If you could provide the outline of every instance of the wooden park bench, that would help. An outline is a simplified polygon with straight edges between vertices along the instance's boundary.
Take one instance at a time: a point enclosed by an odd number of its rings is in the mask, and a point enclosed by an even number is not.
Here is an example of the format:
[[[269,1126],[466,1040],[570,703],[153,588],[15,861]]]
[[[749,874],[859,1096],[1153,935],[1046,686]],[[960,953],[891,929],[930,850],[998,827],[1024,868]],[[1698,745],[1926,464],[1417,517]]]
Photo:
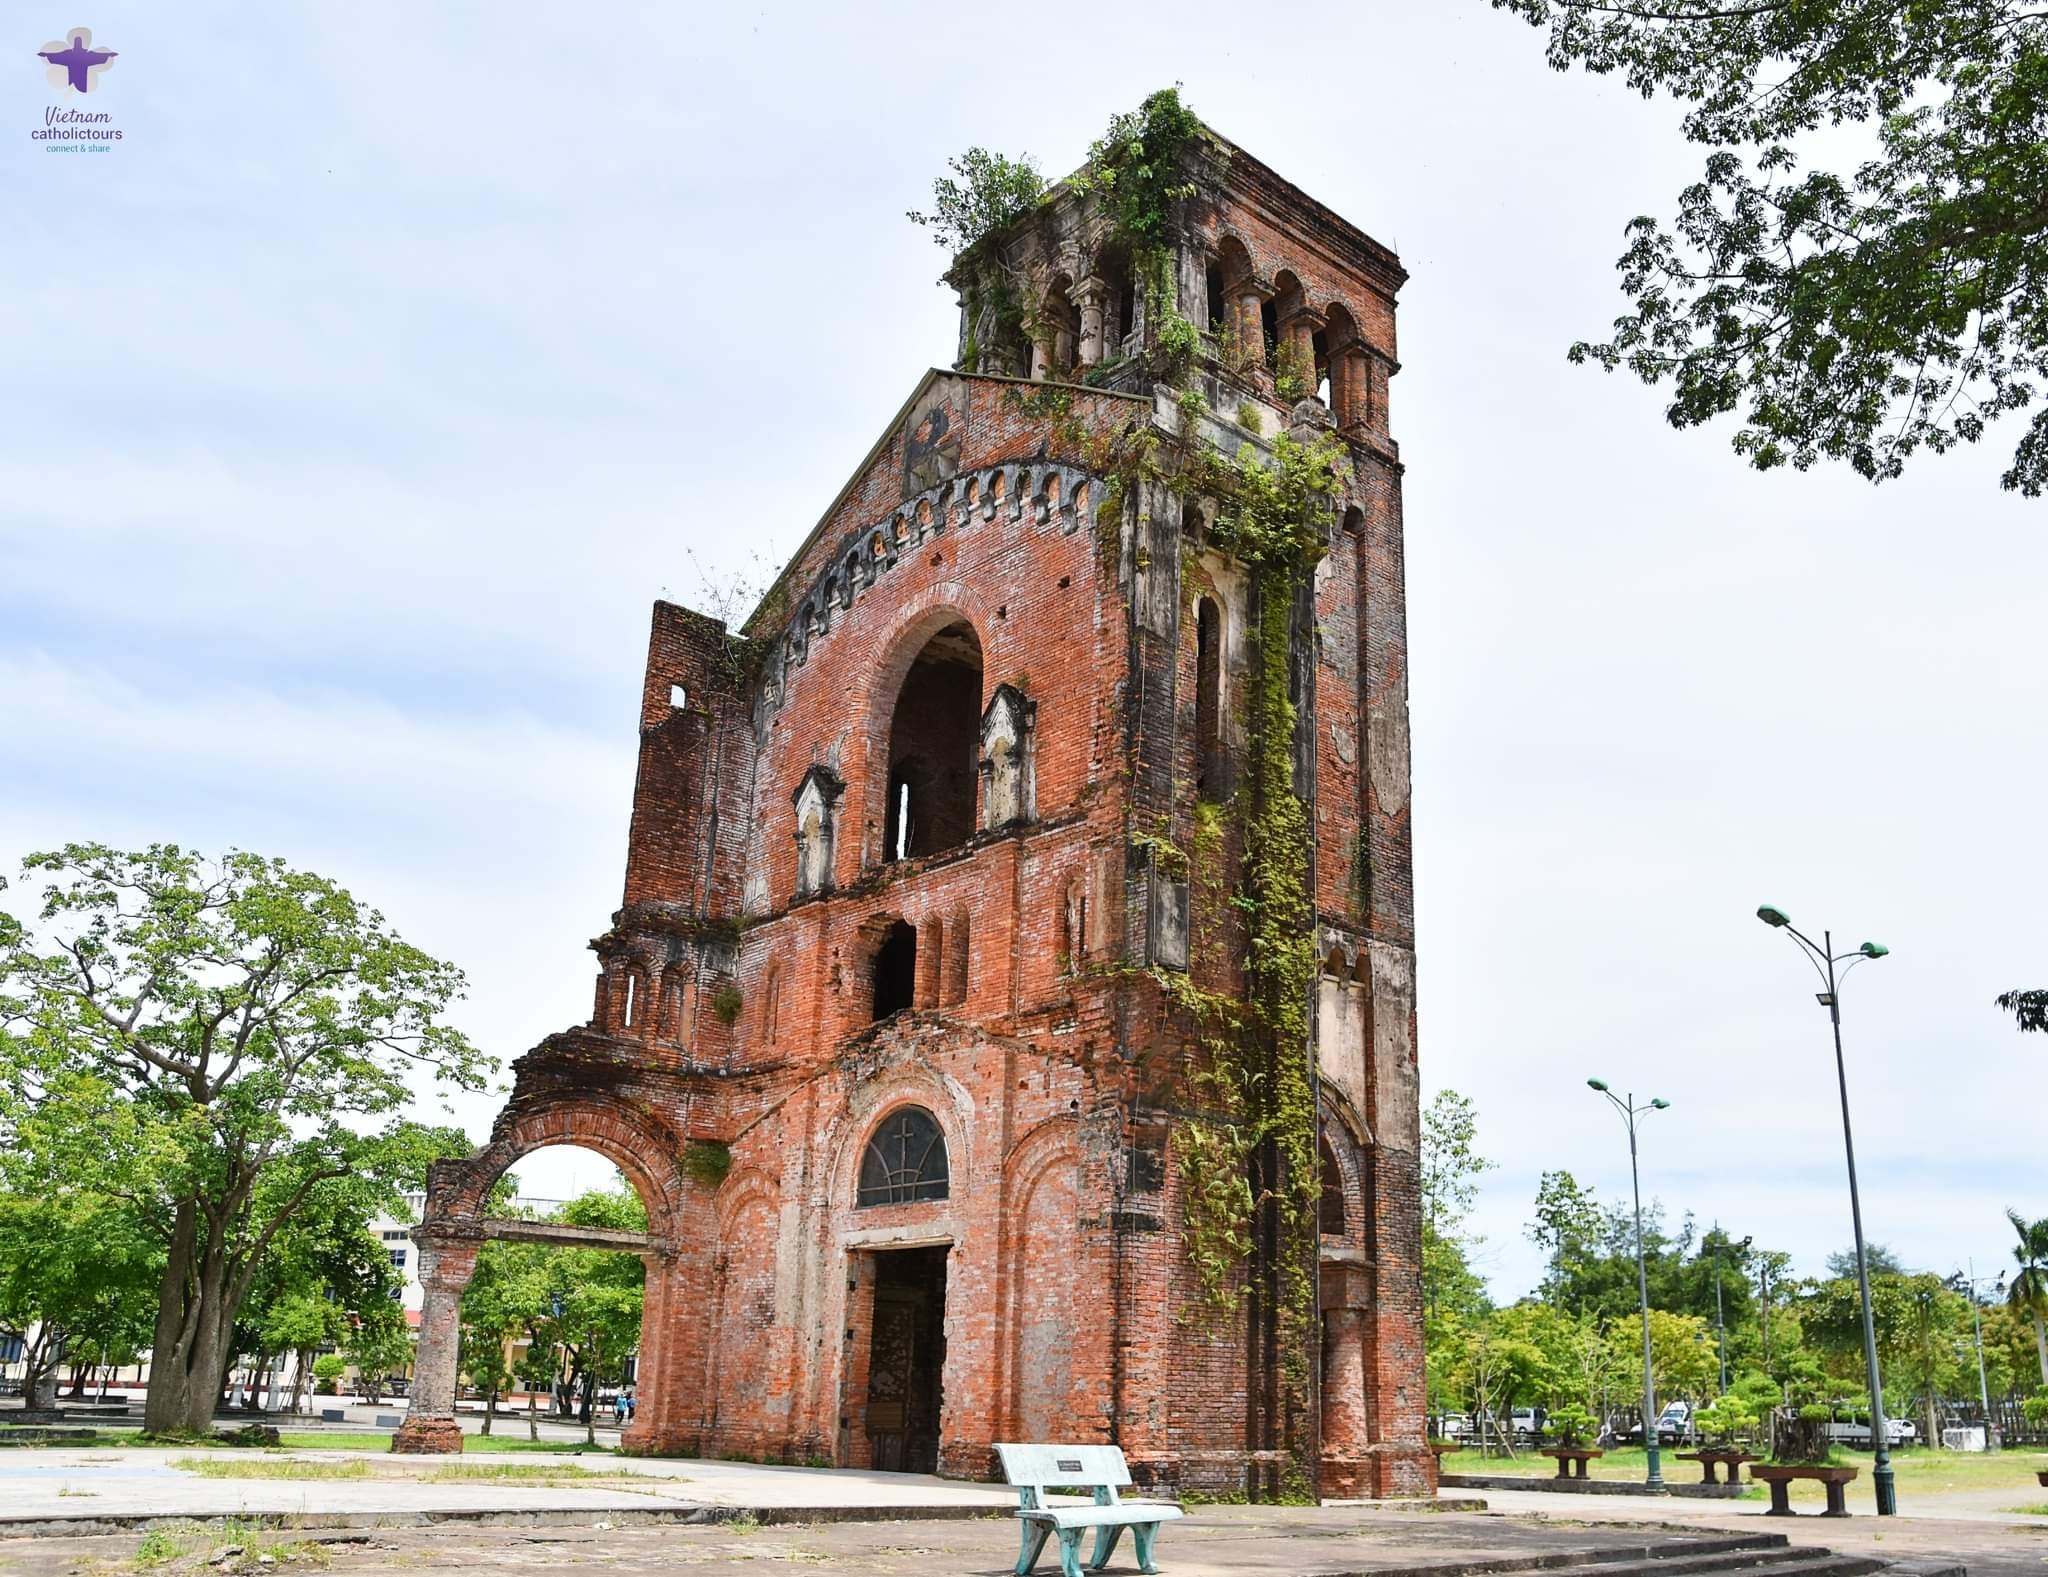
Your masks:
[[[1596,1448],[1554,1447],[1543,1449],[1539,1454],[1555,1459],[1557,1464],[1555,1476],[1560,1479],[1572,1478],[1586,1480],[1588,1461],[1604,1456],[1604,1450]]]
[[[1691,1453],[1676,1453],[1675,1460],[1699,1463],[1702,1467],[1704,1483],[1713,1484],[1720,1482],[1717,1469],[1724,1467],[1727,1471],[1727,1483],[1740,1485],[1742,1466],[1760,1460],[1755,1454],[1731,1448],[1707,1448]]]
[[[1058,1535],[1062,1577],[1080,1577],[1078,1546],[1081,1534],[1092,1527],[1096,1535],[1089,1567],[1099,1573],[1106,1565],[1124,1528],[1131,1529],[1140,1571],[1153,1574],[1152,1549],[1160,1524],[1184,1516],[1183,1508],[1168,1502],[1119,1500],[1117,1491],[1133,1484],[1122,1450],[1115,1445],[1081,1445],[1000,1443],[995,1446],[1007,1481],[1019,1492],[1020,1552],[1014,1571],[1021,1577],[1030,1572],[1050,1536]],[[1090,1490],[1093,1498],[1049,1493],[1054,1490]]]
[[[1824,1486],[1827,1499],[1826,1510],[1819,1515],[1830,1517],[1845,1517],[1850,1515],[1845,1502],[1845,1487],[1857,1476],[1859,1469],[1852,1467],[1777,1465],[1757,1463],[1750,1468],[1752,1479],[1770,1484],[1771,1506],[1766,1515],[1781,1516],[1795,1515],[1789,1504],[1789,1484],[1798,1480],[1816,1481]]]

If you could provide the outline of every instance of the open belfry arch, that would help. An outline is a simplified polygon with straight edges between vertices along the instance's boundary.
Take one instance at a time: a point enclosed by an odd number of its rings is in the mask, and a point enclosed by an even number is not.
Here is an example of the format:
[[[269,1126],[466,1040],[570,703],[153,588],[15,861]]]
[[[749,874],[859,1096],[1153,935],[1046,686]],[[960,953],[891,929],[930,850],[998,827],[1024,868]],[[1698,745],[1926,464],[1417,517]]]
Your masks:
[[[1115,1441],[1141,1482],[1263,1495],[1423,1495],[1435,1486],[1425,1440],[1401,468],[1387,418],[1400,266],[1393,254],[1222,139],[1200,130],[1171,149],[1178,176],[1166,240],[1127,233],[1095,189],[1069,184],[955,265],[963,306],[955,366],[924,376],[741,630],[655,603],[622,906],[600,938],[593,1015],[518,1060],[512,1097],[480,1154],[433,1168],[420,1238],[426,1293],[412,1411],[398,1449],[453,1450],[459,1299],[482,1240],[532,1229],[483,1216],[490,1183],[530,1149],[577,1144],[614,1159],[648,1208],[645,1235],[602,1234],[648,1263],[634,1449],[987,1475],[996,1439]]]

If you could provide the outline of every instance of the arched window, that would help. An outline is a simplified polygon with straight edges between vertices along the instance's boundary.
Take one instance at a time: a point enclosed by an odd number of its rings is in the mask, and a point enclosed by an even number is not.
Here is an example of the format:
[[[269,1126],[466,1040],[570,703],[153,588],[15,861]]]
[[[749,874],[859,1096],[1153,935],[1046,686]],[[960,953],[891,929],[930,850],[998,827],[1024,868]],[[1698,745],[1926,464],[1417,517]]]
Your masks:
[[[947,849],[966,841],[975,831],[975,794],[982,701],[982,651],[973,627],[962,620],[936,632],[914,659],[896,699],[889,738],[889,773],[884,822],[884,858],[894,861]]]
[[[863,1153],[856,1204],[863,1207],[949,1197],[948,1159],[943,1136],[934,1117],[924,1108],[909,1106],[892,1111],[873,1132]]]
[[[1327,1135],[1319,1134],[1318,1145],[1320,1165],[1320,1194],[1318,1204],[1319,1233],[1325,1236],[1344,1236],[1347,1229],[1344,1177]]]
[[[1222,646],[1220,609],[1215,601],[1206,597],[1197,600],[1196,618],[1196,787],[1198,796],[1215,799],[1223,788],[1220,756],[1221,738],[1221,706],[1220,702]]]

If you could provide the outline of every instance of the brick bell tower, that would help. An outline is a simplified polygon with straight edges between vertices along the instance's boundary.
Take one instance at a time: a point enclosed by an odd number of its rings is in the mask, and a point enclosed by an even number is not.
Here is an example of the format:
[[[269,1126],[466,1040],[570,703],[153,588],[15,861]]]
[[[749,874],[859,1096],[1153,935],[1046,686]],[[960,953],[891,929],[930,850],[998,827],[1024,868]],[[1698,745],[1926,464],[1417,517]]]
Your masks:
[[[986,1475],[994,1440],[1115,1440],[1144,1482],[1261,1495],[1426,1495],[1413,922],[1400,463],[1388,416],[1401,268],[1394,254],[1205,127],[1178,146],[1168,222],[1135,236],[1095,182],[1069,182],[955,266],[963,307],[954,365],[923,376],[740,632],[666,602],[654,604],[623,904],[602,936],[593,1016],[529,1051],[487,1147],[434,1170],[420,1238],[427,1300],[406,1450],[450,1446],[458,1301],[481,1240],[518,1229],[483,1215],[489,1184],[523,1153],[566,1142],[610,1155],[648,1205],[649,1232],[626,1243],[648,1266],[637,1410],[627,1447]],[[1286,510],[1289,576],[1260,553],[1252,468],[1277,476],[1325,461],[1329,479]]]

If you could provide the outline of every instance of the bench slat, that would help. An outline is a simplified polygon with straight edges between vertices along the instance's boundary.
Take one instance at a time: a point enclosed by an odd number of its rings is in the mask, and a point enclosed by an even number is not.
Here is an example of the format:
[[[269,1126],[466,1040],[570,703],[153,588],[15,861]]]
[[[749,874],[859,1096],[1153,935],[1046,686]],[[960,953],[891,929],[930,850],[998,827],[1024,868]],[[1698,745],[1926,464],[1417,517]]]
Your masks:
[[[1054,1527],[1071,1528],[1157,1524],[1183,1517],[1183,1511],[1177,1506],[1136,1502],[1121,1502],[1113,1506],[1042,1510],[1021,1510],[1015,1514],[1021,1519],[1044,1522]]]

